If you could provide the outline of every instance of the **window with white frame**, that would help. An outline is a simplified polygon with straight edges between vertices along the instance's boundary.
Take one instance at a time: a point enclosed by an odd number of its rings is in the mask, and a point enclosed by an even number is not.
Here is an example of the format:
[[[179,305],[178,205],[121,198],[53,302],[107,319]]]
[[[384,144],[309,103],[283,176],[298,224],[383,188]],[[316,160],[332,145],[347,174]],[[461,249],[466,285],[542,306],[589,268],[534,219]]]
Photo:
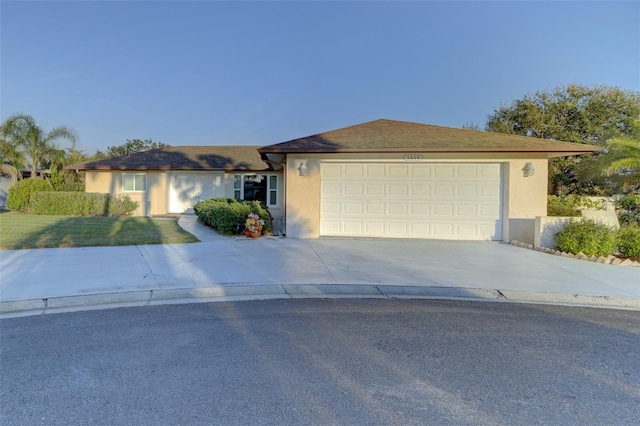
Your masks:
[[[233,189],[234,187],[234,199],[252,201],[254,200],[261,201],[270,207],[274,207],[278,205],[278,176],[274,174],[273,175],[253,174],[238,174],[234,176]]]
[[[122,173],[122,188],[123,192],[144,192],[146,189],[146,174],[142,173]]]

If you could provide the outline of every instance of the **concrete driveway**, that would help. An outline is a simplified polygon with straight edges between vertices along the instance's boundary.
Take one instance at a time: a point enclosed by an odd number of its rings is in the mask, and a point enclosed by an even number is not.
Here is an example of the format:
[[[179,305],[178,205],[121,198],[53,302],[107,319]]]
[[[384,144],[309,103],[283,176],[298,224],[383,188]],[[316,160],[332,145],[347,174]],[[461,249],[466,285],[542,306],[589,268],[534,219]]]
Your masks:
[[[601,264],[556,256],[495,242],[463,242],[419,240],[347,239],[319,239],[311,240],[262,238],[255,240],[233,240],[213,233],[205,229],[205,242],[191,244],[0,251],[0,313],[20,310],[113,303],[136,304],[234,296],[252,298],[331,295],[377,297],[399,297],[406,296],[478,298],[485,294],[488,299],[517,299],[514,294],[537,294],[531,301],[593,304],[584,300],[626,299],[622,306],[640,309],[640,268]]]

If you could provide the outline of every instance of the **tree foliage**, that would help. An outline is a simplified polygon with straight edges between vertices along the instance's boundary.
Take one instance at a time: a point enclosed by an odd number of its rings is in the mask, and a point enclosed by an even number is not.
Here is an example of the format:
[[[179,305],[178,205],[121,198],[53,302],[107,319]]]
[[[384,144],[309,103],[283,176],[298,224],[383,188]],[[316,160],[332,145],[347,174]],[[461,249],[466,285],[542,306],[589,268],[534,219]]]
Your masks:
[[[595,86],[591,87],[575,84],[558,87],[550,91],[527,94],[521,99],[514,101],[511,105],[499,107],[488,119],[485,129],[489,131],[573,142],[589,143],[604,146],[607,140],[621,136],[634,137],[638,131],[635,122],[640,116],[640,93],[607,86]]]
[[[108,146],[105,152],[98,150],[94,157],[97,159],[102,159],[115,157],[129,155],[134,153],[167,147],[171,146],[161,142],[155,142],[151,139],[139,140],[141,139],[133,139],[131,140],[127,139],[126,143],[118,146]]]
[[[621,89],[604,85],[590,87],[576,84],[558,87],[550,91],[540,91],[533,94],[528,94],[509,105],[500,106],[488,118],[485,129],[489,131],[556,140],[599,145],[604,147],[609,139],[621,137],[633,138],[640,137],[640,130],[636,121],[640,116],[640,92],[625,91]],[[598,193],[602,191],[593,181],[580,179],[579,169],[580,157],[556,158],[550,162],[549,181],[550,193],[558,195],[565,193]],[[589,155],[582,158],[588,159]]]
[[[38,168],[48,167],[53,163],[64,157],[64,150],[60,149],[55,142],[59,139],[68,139],[74,148],[77,138],[75,131],[65,126],[58,126],[47,132],[37,125],[33,117],[25,114],[14,114],[4,121],[0,127],[0,133],[2,140],[0,147],[3,158],[7,158],[16,168],[20,169],[25,166],[31,166],[31,177],[36,177]]]

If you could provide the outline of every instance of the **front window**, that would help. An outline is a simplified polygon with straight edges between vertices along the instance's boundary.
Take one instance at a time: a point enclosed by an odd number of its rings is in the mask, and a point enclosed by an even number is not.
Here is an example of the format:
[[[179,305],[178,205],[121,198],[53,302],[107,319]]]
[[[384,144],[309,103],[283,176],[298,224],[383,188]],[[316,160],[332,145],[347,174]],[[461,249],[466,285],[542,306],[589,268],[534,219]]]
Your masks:
[[[142,174],[124,173],[122,176],[122,187],[124,192],[142,192],[146,190],[146,175]]]
[[[234,198],[240,200],[254,201],[255,200],[260,201],[271,207],[277,206],[278,194],[277,196],[278,186],[278,175],[264,175],[256,174],[254,175],[234,175]]]

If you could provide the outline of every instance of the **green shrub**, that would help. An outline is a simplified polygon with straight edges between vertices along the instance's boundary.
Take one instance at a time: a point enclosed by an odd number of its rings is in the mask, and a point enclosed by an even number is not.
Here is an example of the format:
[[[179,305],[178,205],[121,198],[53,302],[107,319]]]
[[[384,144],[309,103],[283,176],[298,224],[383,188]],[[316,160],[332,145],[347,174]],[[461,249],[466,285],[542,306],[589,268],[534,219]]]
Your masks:
[[[623,256],[631,258],[640,258],[640,226],[636,225],[631,225],[620,229],[617,234],[618,239],[617,242],[619,251]]]
[[[26,178],[28,179],[23,179],[15,183],[9,188],[7,196],[7,209],[15,211],[28,211],[31,193],[45,191],[51,191],[52,189],[51,185],[43,179],[39,178]]]
[[[556,205],[548,204],[547,215],[549,216],[572,217],[578,217],[582,215],[580,211],[572,207],[564,206],[560,205]]]
[[[571,194],[566,196],[562,196],[548,195],[548,209],[547,216],[581,216],[580,209],[584,208],[601,210],[604,209],[604,203],[600,201],[593,201],[584,196]]]
[[[132,201],[129,196],[125,195],[115,196],[111,196],[109,195],[107,208],[104,216],[128,216],[132,214],[139,206],[138,202]]]
[[[261,219],[265,221],[263,232],[267,234],[272,231],[272,219],[267,207],[262,203],[258,201],[246,201],[227,198],[216,198],[198,202],[194,207],[194,211],[201,223],[210,226],[223,235],[233,235],[237,230],[240,232],[244,231],[244,224],[248,214],[252,212],[258,214]],[[240,224],[240,228],[236,227]]]
[[[131,214],[137,208],[138,204],[132,201],[128,196],[120,197],[113,197],[109,194],[97,193],[73,192],[36,192],[30,195],[29,212],[33,214],[42,215],[96,216],[126,216]]]
[[[555,239],[555,249],[564,252],[576,254],[580,252],[588,256],[605,256],[611,254],[616,247],[616,232],[607,226],[588,220],[582,221],[573,221],[567,225],[564,229],[556,234]]]
[[[640,225],[640,194],[636,194],[634,195],[627,195],[616,201],[616,208],[619,221],[622,226],[634,225]]]
[[[69,173],[60,173],[52,175],[48,180],[51,185],[53,191],[72,192],[85,192],[85,185],[83,181],[82,181],[73,174]]]

